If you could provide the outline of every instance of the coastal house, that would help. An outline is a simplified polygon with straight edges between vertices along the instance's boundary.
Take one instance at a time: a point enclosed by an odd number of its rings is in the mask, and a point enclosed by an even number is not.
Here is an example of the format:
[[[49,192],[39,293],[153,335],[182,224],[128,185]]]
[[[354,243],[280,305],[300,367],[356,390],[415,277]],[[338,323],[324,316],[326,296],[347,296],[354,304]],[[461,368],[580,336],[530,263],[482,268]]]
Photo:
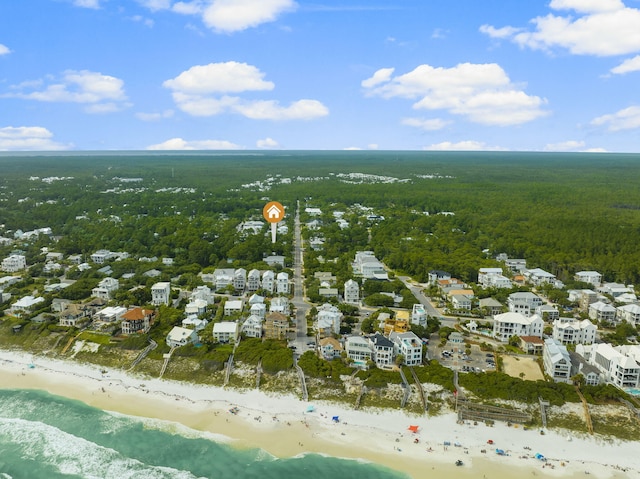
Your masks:
[[[327,337],[333,334],[338,335],[340,332],[340,326],[343,315],[338,308],[330,304],[326,303],[321,306],[318,309],[316,324],[316,328],[320,337]]]
[[[238,314],[242,312],[243,308],[243,304],[242,300],[227,300],[224,304],[223,312],[225,316],[230,316],[234,314]]]
[[[625,321],[637,327],[640,326],[640,305],[636,304],[627,304],[616,308],[616,322]]]
[[[91,295],[94,297],[101,298],[107,301],[111,299],[114,291],[118,290],[119,286],[119,281],[114,278],[108,277],[102,279],[95,288],[92,289]]]
[[[91,261],[96,264],[103,264],[107,261],[115,257],[114,253],[110,252],[110,251],[105,249],[101,249],[90,255]]]
[[[289,295],[289,277],[288,273],[284,272],[279,272],[276,277],[276,294]]]
[[[251,269],[247,275],[246,290],[250,292],[254,292],[261,288],[261,274],[259,270],[255,269]]]
[[[362,336],[357,336],[353,335],[346,338],[344,347],[347,357],[352,360],[356,367],[365,368],[367,367],[367,362],[372,359],[373,354],[373,350],[369,341]]]
[[[263,318],[252,314],[243,323],[241,328],[241,332],[246,336],[252,338],[262,338],[263,322]]]
[[[289,299],[285,297],[276,297],[271,300],[269,307],[269,311],[279,313],[288,316],[290,313],[290,306]]]
[[[250,310],[249,311],[250,315],[254,315],[262,319],[264,319],[266,314],[266,304],[262,303],[255,303],[250,306]]]
[[[207,305],[214,304],[215,301],[213,292],[208,286],[204,285],[200,285],[193,290],[189,296],[189,301],[194,302],[199,300],[201,301],[205,301]]]
[[[479,300],[479,306],[480,308],[486,316],[491,316],[502,313],[503,307],[502,303],[493,298],[484,298]]]
[[[513,336],[531,336],[542,337],[544,325],[543,319],[536,315],[529,317],[525,317],[522,313],[508,312],[500,314],[494,316],[493,336],[498,340],[502,342],[507,342]]]
[[[508,258],[508,257],[504,259],[505,266],[513,273],[520,273],[527,269],[527,264],[526,259],[516,258]]]
[[[222,322],[218,322],[213,325],[213,331],[212,335],[214,340],[221,343],[235,343],[237,339],[239,332],[239,326],[237,322],[226,321]]]
[[[602,275],[595,271],[582,271],[575,273],[574,278],[577,282],[578,281],[591,284],[592,286],[596,288],[600,286],[602,281]]]
[[[190,314],[183,319],[181,324],[183,328],[193,329],[198,332],[204,329],[209,324],[208,320],[199,318],[197,315]]]
[[[127,311],[121,316],[122,320],[121,324],[122,334],[128,335],[140,332],[141,333],[147,333],[155,316],[155,311],[141,308],[138,306]]]
[[[281,255],[271,255],[266,257],[262,260],[270,267],[274,267],[278,266],[283,267],[285,266],[285,257]]]
[[[176,326],[167,334],[166,341],[167,345],[173,348],[183,346],[190,344],[197,343],[199,339],[197,331]]]
[[[451,305],[454,310],[461,310],[470,311],[472,308],[472,298],[464,294],[454,294],[450,296]]]
[[[262,289],[270,293],[274,293],[275,283],[275,273],[270,270],[265,270],[262,276]]]
[[[119,306],[110,306],[99,310],[93,314],[93,320],[96,322],[111,323],[119,322],[127,311],[126,307]]]
[[[71,303],[60,313],[59,318],[59,325],[69,327],[78,327],[81,322],[88,321],[89,310],[85,306],[75,303]]]
[[[341,354],[344,350],[342,344],[336,339],[332,337],[327,337],[319,340],[319,350],[322,358],[329,361],[341,357]]]
[[[579,320],[572,318],[558,318],[553,323],[553,331],[552,336],[554,340],[563,345],[572,344],[591,344],[595,342],[597,328],[590,320]]]
[[[170,301],[171,287],[170,282],[158,282],[153,285],[151,289],[152,299],[152,304],[157,305],[168,305]]]
[[[545,322],[552,322],[559,319],[559,310],[556,308],[548,304],[544,304],[535,308],[535,314],[539,315]]]
[[[373,352],[372,358],[373,360],[379,368],[388,368],[393,365],[394,357],[394,343],[390,340],[379,333],[377,333],[369,337],[369,339]]]
[[[372,251],[358,251],[356,253],[354,262],[352,265],[354,274],[359,275],[366,279],[375,279],[388,280],[388,275],[382,263],[377,259]]]
[[[572,366],[571,377],[578,375],[583,376],[585,385],[596,386],[601,383],[601,375],[598,368],[588,363],[582,356],[575,352],[569,351]]]
[[[1,264],[0,269],[5,272],[11,273],[26,269],[26,256],[17,254],[13,254],[3,259]]]
[[[235,273],[235,269],[231,268],[220,268],[213,271],[213,278],[214,289],[217,291],[221,291],[233,284]]]
[[[239,268],[234,271],[233,279],[233,283],[232,281],[233,286],[236,291],[243,292],[245,288],[247,280],[247,271],[243,268]]]
[[[515,292],[508,296],[507,304],[509,312],[521,314],[526,317],[531,317],[534,313],[536,308],[544,304],[543,299],[531,292]]]
[[[360,288],[358,283],[352,279],[350,279],[345,282],[344,287],[344,302],[348,304],[358,305],[360,302]]]
[[[615,348],[609,344],[605,343],[595,343],[591,345],[576,345],[576,352],[585,358],[589,363],[598,368],[605,381],[612,384],[621,389],[636,388],[639,386],[640,376],[640,365],[633,357],[623,354],[618,347]]]
[[[419,337],[414,334],[416,333],[409,331],[404,333],[391,332],[389,335],[389,339],[394,343],[394,355],[403,354],[404,359],[402,364],[409,366],[417,366],[422,364],[422,356],[423,344]]]
[[[420,325],[418,326],[427,327],[427,314],[424,305],[420,303],[416,303],[418,304],[413,304],[410,319],[411,324]]]
[[[290,323],[288,317],[278,312],[273,312],[266,315],[264,323],[264,335],[265,339],[277,339],[279,340],[286,339],[290,328]]]
[[[542,355],[544,347],[544,341],[541,337],[533,336],[520,336],[520,347],[526,354],[537,355]]]
[[[568,352],[565,346],[550,337],[544,341],[543,361],[545,373],[549,376],[556,382],[570,382],[571,372],[571,360]]]
[[[588,310],[589,318],[596,321],[603,322],[614,323],[616,319],[616,308],[609,304],[601,301],[597,301],[597,302],[590,304]]]
[[[504,276],[503,273],[502,268],[480,268],[478,275],[478,282],[482,287],[486,289],[491,288],[510,288],[513,286],[511,280]]]
[[[556,279],[556,276],[546,271],[539,268],[535,268],[531,269],[527,269],[522,272],[525,277],[529,283],[535,286],[540,286],[548,284],[556,288],[563,288],[564,284],[560,281]]]
[[[21,298],[10,306],[8,310],[8,313],[15,316],[32,311],[34,310],[37,305],[44,302],[46,300],[42,297],[35,297],[31,295],[28,295]]]

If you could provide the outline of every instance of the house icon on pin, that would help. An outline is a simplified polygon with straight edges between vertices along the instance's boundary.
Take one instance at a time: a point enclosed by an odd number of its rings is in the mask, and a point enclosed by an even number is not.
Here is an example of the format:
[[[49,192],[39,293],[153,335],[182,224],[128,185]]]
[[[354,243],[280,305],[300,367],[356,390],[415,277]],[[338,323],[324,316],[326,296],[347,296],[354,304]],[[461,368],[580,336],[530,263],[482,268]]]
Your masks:
[[[272,205],[267,211],[268,218],[271,219],[279,219],[282,212],[281,211],[276,205]]]

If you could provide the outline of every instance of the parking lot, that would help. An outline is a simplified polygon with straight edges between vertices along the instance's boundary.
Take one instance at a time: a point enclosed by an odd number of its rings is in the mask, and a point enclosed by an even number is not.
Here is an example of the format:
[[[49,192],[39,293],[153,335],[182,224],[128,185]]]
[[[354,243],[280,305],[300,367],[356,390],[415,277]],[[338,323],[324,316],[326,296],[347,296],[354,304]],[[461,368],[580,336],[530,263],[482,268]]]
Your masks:
[[[438,360],[443,366],[463,372],[483,372],[495,370],[495,357],[493,353],[485,352],[481,351],[479,345],[471,345],[470,352],[467,356],[466,352],[466,344],[455,344],[448,341],[442,348],[439,344],[437,335],[431,339],[428,349],[429,358]]]

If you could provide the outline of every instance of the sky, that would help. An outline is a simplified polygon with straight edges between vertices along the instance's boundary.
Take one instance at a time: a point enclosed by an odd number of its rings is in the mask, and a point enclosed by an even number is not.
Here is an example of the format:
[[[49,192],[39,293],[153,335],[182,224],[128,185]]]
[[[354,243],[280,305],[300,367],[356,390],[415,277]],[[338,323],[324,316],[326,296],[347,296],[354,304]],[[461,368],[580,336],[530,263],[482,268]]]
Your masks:
[[[480,150],[497,151],[640,152],[640,0],[27,0],[0,1],[0,151],[77,150]]]

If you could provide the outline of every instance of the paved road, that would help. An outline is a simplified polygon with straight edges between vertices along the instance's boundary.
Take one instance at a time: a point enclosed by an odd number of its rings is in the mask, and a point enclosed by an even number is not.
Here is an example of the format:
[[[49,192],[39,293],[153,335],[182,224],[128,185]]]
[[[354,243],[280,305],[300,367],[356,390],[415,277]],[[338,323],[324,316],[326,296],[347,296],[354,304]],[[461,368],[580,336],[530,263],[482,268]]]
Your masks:
[[[294,219],[294,255],[293,274],[294,294],[292,302],[296,310],[296,338],[291,344],[296,346],[298,354],[306,351],[306,343],[314,338],[307,338],[307,326],[306,317],[307,313],[310,308],[309,304],[305,302],[303,291],[303,279],[302,268],[303,254],[300,220],[299,216],[300,210],[300,202],[298,201],[296,207],[296,211]]]

